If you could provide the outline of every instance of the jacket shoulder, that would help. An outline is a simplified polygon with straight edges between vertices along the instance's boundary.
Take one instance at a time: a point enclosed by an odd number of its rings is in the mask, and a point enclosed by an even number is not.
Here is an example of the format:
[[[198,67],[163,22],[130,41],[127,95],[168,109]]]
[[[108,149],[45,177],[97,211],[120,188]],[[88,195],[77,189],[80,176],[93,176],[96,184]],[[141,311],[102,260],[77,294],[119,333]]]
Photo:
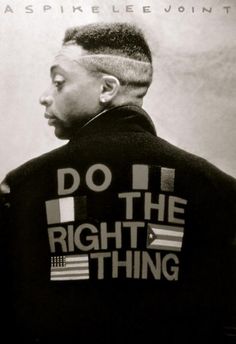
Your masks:
[[[14,186],[34,177],[37,173],[42,173],[42,171],[46,169],[50,169],[55,163],[63,159],[64,155],[66,157],[67,145],[63,145],[65,146],[60,147],[30,160],[21,165],[7,174],[1,185],[7,185],[8,188]]]
[[[165,157],[163,160],[167,160],[170,165],[174,165],[173,167],[184,169],[186,170],[186,173],[192,173],[200,178],[202,177],[219,190],[221,186],[223,186],[232,190],[236,191],[236,179],[219,168],[212,163],[203,158],[192,153],[186,151],[168,142],[161,138],[158,138],[158,144]]]

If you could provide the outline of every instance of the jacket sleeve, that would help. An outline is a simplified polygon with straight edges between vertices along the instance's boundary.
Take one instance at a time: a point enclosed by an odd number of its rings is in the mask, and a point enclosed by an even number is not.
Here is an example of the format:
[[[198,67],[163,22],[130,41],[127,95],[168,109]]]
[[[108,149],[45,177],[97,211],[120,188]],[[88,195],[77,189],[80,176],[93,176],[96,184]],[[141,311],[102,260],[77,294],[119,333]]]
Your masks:
[[[9,200],[10,194],[10,189],[5,180],[0,185],[0,260],[1,282],[0,290],[1,300],[1,314],[4,315],[0,318],[2,319],[1,324],[2,322],[1,332],[7,335],[8,328],[10,327],[9,324],[11,323],[10,318],[11,320],[10,308],[11,296],[9,290],[9,278],[10,272],[8,267],[9,255],[8,249],[9,245],[10,215],[9,210],[10,212],[10,204]]]
[[[227,252],[228,265],[225,270],[225,274],[228,275],[226,279],[225,286],[225,296],[226,294],[225,301],[226,310],[225,325],[224,329],[225,331],[225,344],[236,344],[236,242],[229,249],[228,254]]]
[[[0,184],[0,237],[1,249],[3,245],[4,247],[4,240],[6,233],[6,228],[8,220],[8,210],[10,207],[10,199],[9,201],[10,195],[10,188],[7,182],[5,180],[1,183]]]
[[[9,200],[10,194],[10,188],[5,179],[1,184],[0,182],[0,219],[1,237],[4,231],[5,232],[4,227],[5,229],[5,223],[7,220],[7,215],[8,211],[7,211],[10,206]],[[2,243],[2,240],[1,241]]]
[[[225,210],[226,214],[225,219],[225,228],[229,234],[228,241],[225,249],[224,266],[224,279],[225,311],[225,344],[236,344],[236,188],[234,183],[231,188],[229,195],[228,193],[227,201],[225,198]]]
[[[208,182],[213,187],[212,191],[213,195],[213,201],[215,205],[213,214],[211,214],[216,230],[215,234],[220,241],[222,249],[220,260],[222,264],[221,269],[220,276],[222,283],[223,318],[224,328],[224,344],[236,344],[236,179],[214,167],[208,169]]]

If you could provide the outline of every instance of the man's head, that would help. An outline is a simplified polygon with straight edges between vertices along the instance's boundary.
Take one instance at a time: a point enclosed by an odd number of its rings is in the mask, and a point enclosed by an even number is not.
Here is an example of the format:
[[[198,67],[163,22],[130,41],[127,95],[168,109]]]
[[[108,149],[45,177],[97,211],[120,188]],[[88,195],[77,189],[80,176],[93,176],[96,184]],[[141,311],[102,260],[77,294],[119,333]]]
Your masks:
[[[142,105],[142,100],[152,80],[152,59],[150,50],[141,31],[132,25],[124,23],[112,23],[108,24],[93,24],[72,28],[66,31],[61,51],[57,55],[51,68],[52,86],[41,96],[40,101],[46,108],[46,112],[45,117],[49,119],[49,125],[55,126],[55,135],[60,138],[69,138],[73,135],[74,131],[84,125],[97,114],[104,110],[120,105],[131,104]]]

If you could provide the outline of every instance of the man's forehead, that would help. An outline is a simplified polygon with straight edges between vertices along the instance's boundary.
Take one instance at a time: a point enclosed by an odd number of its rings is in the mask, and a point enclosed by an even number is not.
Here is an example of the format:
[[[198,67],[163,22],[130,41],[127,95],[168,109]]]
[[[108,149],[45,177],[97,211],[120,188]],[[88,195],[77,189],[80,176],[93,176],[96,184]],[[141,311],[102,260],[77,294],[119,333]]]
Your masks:
[[[74,68],[77,64],[78,66],[78,60],[83,56],[87,54],[87,51],[82,48],[81,46],[73,44],[67,44],[62,46],[62,47],[55,56],[50,68],[51,72],[57,68],[68,69]]]
[[[78,62],[67,57],[62,55],[57,55],[53,60],[51,64],[50,70],[51,74],[53,71],[62,70],[66,72],[74,72],[77,67],[78,70]]]
[[[83,56],[87,54],[87,51],[82,48],[81,46],[73,44],[66,44],[68,45],[63,45],[62,47],[56,55],[55,58],[63,57],[68,59],[76,61],[78,59]]]

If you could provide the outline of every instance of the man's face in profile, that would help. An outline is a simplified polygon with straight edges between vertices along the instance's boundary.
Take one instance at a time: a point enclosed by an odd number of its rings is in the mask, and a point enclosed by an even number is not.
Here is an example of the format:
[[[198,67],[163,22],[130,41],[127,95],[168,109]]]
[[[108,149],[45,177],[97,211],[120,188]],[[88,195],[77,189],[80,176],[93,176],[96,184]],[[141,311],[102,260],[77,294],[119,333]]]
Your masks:
[[[76,128],[80,128],[82,126],[100,110],[99,101],[99,97],[101,89],[101,84],[99,78],[93,74],[92,74],[82,65],[62,53],[56,57],[52,66],[51,67],[51,77],[52,83],[48,90],[44,92],[40,99],[40,103],[46,107],[45,116],[48,120],[48,124],[55,127],[55,134],[58,138],[65,139],[69,139],[73,134]],[[80,46],[76,46],[78,57],[82,56],[86,53]]]

